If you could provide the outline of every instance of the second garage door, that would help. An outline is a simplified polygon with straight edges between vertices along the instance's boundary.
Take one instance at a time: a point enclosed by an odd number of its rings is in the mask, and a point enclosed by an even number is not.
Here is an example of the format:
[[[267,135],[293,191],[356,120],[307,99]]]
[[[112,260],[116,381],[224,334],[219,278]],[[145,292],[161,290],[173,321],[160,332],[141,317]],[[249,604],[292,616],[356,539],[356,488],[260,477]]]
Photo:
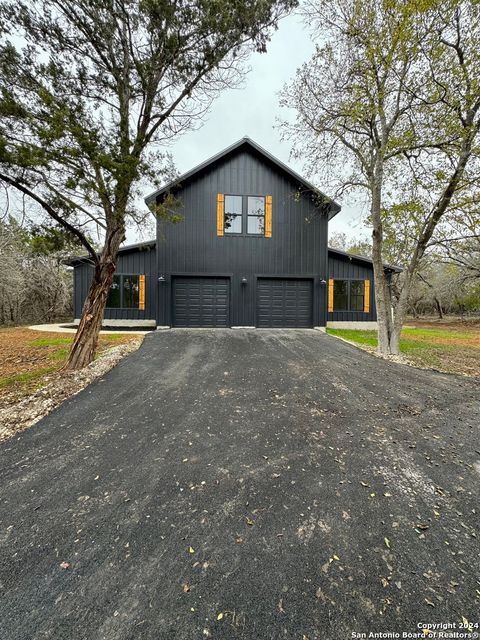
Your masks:
[[[313,309],[313,288],[311,279],[291,279],[269,278],[258,278],[257,283],[257,327],[295,328],[293,327],[305,328],[312,327],[313,323],[312,313]]]
[[[173,326],[180,327],[228,327],[230,323],[230,279],[218,277],[173,277]]]

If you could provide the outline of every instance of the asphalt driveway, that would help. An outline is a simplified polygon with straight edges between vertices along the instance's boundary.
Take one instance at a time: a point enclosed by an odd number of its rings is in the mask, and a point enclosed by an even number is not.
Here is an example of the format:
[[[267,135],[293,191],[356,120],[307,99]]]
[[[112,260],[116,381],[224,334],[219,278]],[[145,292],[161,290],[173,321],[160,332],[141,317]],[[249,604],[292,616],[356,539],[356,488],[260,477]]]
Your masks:
[[[36,639],[189,639],[341,639],[369,631],[418,632],[417,623],[479,623],[480,599],[479,490],[480,478],[480,381],[409,368],[383,361],[317,331],[174,330],[148,335],[139,351],[28,431],[0,447],[0,636],[1,640]]]

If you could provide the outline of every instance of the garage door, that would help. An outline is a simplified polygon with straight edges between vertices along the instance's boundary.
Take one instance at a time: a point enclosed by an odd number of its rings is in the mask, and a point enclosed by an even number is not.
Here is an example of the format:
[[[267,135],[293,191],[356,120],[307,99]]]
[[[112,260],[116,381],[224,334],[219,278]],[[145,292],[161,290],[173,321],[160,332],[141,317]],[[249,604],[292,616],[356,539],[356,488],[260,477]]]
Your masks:
[[[173,326],[180,327],[229,327],[230,290],[230,278],[206,277],[174,277],[173,282]]]
[[[294,327],[305,328],[312,327],[313,289],[312,280],[304,279],[290,279],[258,278],[257,283],[257,327]]]

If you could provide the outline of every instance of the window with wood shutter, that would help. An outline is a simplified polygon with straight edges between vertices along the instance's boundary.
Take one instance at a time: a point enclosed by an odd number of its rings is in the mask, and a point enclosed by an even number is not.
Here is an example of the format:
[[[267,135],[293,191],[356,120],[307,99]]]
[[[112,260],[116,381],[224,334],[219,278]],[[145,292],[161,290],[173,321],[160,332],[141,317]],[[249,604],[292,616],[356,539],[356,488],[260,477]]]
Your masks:
[[[265,199],[265,237],[269,238],[272,237],[272,195],[267,195]]]
[[[371,280],[367,279],[364,282],[364,309],[363,309],[365,313],[369,313],[370,311],[370,281]]]
[[[106,308],[145,309],[145,274],[116,274],[113,278],[112,284],[109,291],[106,303]]]
[[[140,273],[139,278],[139,289],[138,306],[139,310],[144,310],[145,308],[145,275]]]
[[[217,236],[224,236],[224,194],[219,193],[217,196]]]
[[[328,312],[333,312],[334,308],[334,281],[333,279],[329,279],[328,286]]]

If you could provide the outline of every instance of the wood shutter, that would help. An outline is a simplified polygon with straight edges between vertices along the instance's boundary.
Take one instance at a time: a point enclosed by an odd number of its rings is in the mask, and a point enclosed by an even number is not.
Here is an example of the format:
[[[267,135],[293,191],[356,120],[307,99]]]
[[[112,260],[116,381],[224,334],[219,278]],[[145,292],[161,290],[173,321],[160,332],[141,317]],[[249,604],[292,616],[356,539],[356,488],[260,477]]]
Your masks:
[[[269,238],[272,237],[272,195],[267,195],[265,199],[265,237]]]
[[[364,282],[364,312],[369,314],[370,310],[370,281],[371,280],[367,279]]]
[[[334,310],[334,279],[329,279],[328,284],[328,312],[333,312]]]
[[[145,308],[145,275],[140,273],[139,278],[139,299],[138,306],[139,310],[144,310]]]
[[[219,193],[217,196],[217,236],[224,236],[224,219],[225,201],[224,194]]]

